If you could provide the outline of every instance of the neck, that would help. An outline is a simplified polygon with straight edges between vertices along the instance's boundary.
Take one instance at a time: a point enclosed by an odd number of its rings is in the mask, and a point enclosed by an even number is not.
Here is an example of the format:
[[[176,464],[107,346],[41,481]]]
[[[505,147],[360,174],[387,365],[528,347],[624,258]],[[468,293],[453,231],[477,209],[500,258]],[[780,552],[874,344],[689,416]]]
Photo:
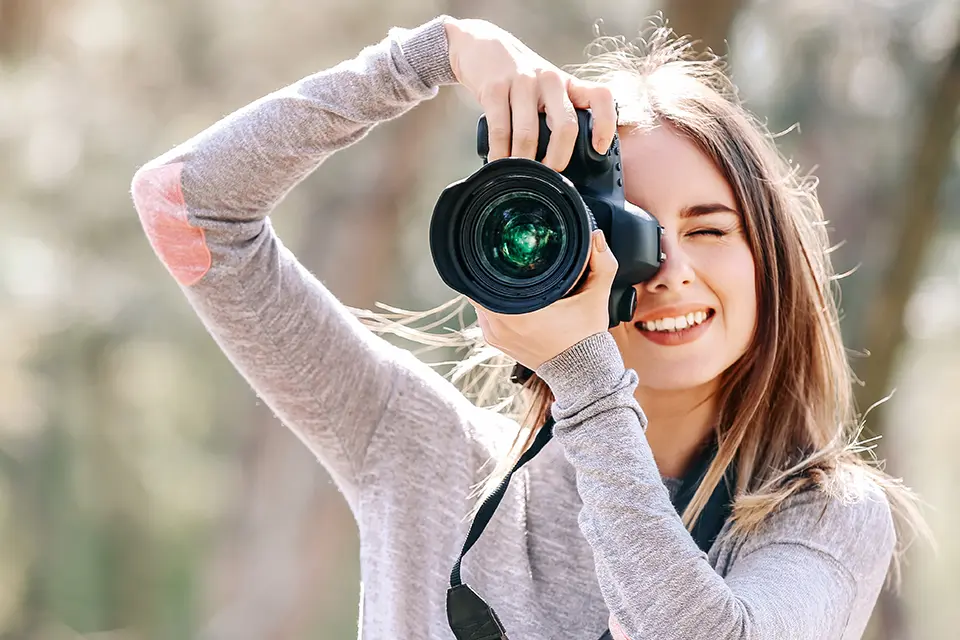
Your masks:
[[[694,388],[681,390],[664,390],[638,387],[635,396],[648,419],[646,435],[661,476],[677,478],[681,477],[695,458],[702,443],[707,439],[714,428],[717,416],[716,396],[717,386],[714,381]]]

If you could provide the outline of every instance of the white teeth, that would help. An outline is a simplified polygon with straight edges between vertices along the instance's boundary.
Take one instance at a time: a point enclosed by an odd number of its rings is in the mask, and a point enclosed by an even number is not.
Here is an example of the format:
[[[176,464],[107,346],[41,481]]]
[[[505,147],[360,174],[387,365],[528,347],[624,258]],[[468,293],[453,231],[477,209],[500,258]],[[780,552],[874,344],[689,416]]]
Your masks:
[[[658,319],[654,321],[646,321],[640,323],[642,329],[649,331],[677,331],[698,325],[708,318],[707,312],[701,311],[689,313],[683,316],[671,317]]]

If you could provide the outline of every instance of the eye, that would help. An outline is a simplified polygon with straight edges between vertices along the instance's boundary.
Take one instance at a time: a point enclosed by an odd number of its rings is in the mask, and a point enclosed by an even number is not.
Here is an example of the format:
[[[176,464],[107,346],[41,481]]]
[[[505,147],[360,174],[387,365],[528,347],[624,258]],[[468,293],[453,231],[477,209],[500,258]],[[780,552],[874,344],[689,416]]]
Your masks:
[[[691,232],[687,235],[694,236],[704,236],[723,237],[727,233],[724,229],[710,228],[706,228],[702,229],[699,229]]]

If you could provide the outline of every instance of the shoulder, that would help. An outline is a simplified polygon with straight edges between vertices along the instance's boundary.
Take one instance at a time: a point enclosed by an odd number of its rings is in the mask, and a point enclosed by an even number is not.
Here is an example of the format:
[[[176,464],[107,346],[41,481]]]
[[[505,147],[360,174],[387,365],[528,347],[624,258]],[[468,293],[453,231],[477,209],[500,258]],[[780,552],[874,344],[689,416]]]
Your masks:
[[[820,486],[803,491],[788,498],[760,524],[756,531],[745,540],[740,553],[746,554],[772,544],[790,544],[802,546],[830,557],[844,567],[855,580],[886,573],[892,559],[897,540],[896,529],[891,505],[883,488],[867,469],[853,467],[841,471],[828,488]]]

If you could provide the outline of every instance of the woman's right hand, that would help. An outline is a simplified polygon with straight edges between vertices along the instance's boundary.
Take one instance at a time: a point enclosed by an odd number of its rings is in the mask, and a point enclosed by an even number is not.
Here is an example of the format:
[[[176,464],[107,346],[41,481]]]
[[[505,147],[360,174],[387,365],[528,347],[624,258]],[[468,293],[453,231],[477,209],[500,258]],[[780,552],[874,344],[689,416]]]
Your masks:
[[[597,151],[605,153],[613,140],[617,124],[616,106],[610,89],[604,85],[575,78],[544,59],[508,32],[486,21],[473,19],[447,20],[445,25],[449,46],[450,63],[458,81],[474,94],[486,115],[489,131],[489,161],[509,156],[535,159],[539,126],[539,112],[545,112],[551,136],[543,163],[557,171],[563,170],[570,160],[578,132],[578,122],[574,108],[591,109],[594,119],[592,142]]]

